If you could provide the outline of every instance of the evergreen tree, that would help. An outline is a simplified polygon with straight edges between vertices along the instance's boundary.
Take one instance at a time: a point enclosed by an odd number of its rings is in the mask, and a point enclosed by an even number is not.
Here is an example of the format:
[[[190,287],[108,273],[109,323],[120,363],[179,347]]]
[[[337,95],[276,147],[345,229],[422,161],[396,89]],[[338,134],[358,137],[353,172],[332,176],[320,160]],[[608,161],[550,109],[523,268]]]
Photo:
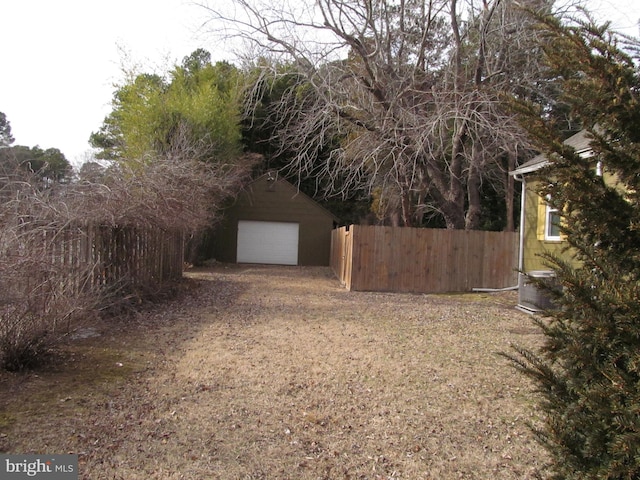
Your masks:
[[[539,352],[516,348],[518,353],[510,357],[534,382],[540,395],[543,421],[538,435],[552,457],[552,479],[640,479],[640,78],[637,65],[638,40],[615,35],[605,27],[586,21],[567,26],[552,18],[546,18],[543,23],[549,38],[545,54],[562,83],[564,100],[574,115],[592,136],[593,157],[580,156],[551,133],[557,130],[532,106],[520,106],[528,128],[552,163],[543,174],[545,188],[541,191],[562,214],[561,227],[575,261],[547,255],[546,260],[557,275],[557,287],[543,286],[554,296],[557,308],[538,321],[546,338]]]
[[[163,155],[180,144],[188,144],[202,152],[202,161],[231,161],[240,154],[240,99],[241,73],[232,65],[226,62],[210,63],[210,54],[203,49],[199,49],[184,58],[182,64],[170,71],[167,79],[155,74],[140,73],[116,90],[112,102],[113,110],[105,119],[99,130],[91,134],[90,144],[100,150],[96,158],[111,160],[136,160],[151,155]]]
[[[43,181],[45,185],[49,185],[53,182],[64,182],[69,180],[73,172],[72,166],[61,151],[56,148],[49,148],[44,150],[38,146],[30,147],[19,145],[3,148],[0,152],[0,167],[3,171],[12,172],[19,170],[26,172],[30,172]]]
[[[6,114],[0,111],[0,147],[5,147],[11,145],[14,141],[11,131],[11,127],[10,123],[7,119]]]

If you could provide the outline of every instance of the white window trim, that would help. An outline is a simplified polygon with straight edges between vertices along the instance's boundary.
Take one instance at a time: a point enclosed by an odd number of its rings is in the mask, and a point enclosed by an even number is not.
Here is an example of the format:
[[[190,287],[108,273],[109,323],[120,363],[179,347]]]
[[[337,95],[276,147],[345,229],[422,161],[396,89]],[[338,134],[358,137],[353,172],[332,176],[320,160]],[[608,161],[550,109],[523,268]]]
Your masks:
[[[552,215],[558,213],[558,209],[554,208],[547,204],[545,211],[545,228],[544,230],[545,240],[550,241],[561,241],[562,239],[560,232],[556,235],[551,235],[551,223]]]
[[[558,235],[551,235],[551,216],[558,213],[558,209],[550,206],[549,203],[551,199],[550,195],[546,195],[546,201],[544,231],[544,240],[547,241],[558,242],[563,240],[562,234],[558,231]],[[597,161],[595,175],[602,177],[603,173],[603,165],[601,161]]]

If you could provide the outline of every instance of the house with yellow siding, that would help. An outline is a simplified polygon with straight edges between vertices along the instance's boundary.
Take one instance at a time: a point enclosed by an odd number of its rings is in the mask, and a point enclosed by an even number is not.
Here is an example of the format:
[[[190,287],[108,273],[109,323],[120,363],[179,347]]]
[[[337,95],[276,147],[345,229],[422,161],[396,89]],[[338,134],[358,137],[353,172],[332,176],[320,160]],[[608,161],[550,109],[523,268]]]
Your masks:
[[[566,242],[560,231],[560,216],[558,211],[549,205],[547,199],[539,194],[542,179],[538,175],[540,170],[550,164],[549,159],[544,155],[538,155],[520,166],[510,173],[517,180],[521,182],[522,190],[521,220],[520,227],[520,244],[519,267],[520,273],[518,309],[533,313],[550,306],[549,300],[545,297],[544,293],[538,290],[528,277],[553,279],[554,274],[545,263],[540,254],[545,253],[567,255],[568,260],[572,256],[566,249]],[[564,143],[574,148],[577,153],[585,158],[592,155],[589,135],[584,129],[567,139]],[[597,164],[593,168],[600,168]]]

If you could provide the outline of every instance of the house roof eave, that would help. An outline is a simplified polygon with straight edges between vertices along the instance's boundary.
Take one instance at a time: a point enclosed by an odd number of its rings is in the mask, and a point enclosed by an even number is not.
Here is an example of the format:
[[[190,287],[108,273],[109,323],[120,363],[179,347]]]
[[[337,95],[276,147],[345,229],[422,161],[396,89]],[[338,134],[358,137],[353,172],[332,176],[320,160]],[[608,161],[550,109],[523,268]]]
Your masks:
[[[522,165],[514,170],[509,172],[509,175],[514,176],[522,175],[532,173],[545,167],[551,163],[546,159],[540,162],[530,163],[530,162]]]
[[[591,138],[587,130],[583,130],[566,139],[563,143],[574,148],[576,153],[583,158],[588,158],[594,155],[590,144]],[[551,164],[551,161],[543,154],[539,154],[514,170],[509,172],[509,175],[515,176],[532,173],[545,167]]]

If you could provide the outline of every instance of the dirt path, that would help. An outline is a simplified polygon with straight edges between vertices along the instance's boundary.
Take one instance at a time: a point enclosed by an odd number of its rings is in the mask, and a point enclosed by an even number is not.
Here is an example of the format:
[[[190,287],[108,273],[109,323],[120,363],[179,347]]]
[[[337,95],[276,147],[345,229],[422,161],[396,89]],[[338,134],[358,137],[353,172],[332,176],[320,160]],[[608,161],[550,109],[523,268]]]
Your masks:
[[[495,352],[507,351],[511,341],[527,346],[539,340],[528,317],[513,310],[513,294],[440,296],[345,292],[325,268],[223,267],[188,274],[201,284],[191,295],[125,323],[115,321],[94,331],[98,336],[76,340],[66,347],[65,361],[39,374],[5,376],[0,394],[0,448],[11,453],[80,453],[81,478],[92,479],[478,479],[527,479],[540,461],[540,452],[524,423],[533,419],[534,408],[526,384]]]

